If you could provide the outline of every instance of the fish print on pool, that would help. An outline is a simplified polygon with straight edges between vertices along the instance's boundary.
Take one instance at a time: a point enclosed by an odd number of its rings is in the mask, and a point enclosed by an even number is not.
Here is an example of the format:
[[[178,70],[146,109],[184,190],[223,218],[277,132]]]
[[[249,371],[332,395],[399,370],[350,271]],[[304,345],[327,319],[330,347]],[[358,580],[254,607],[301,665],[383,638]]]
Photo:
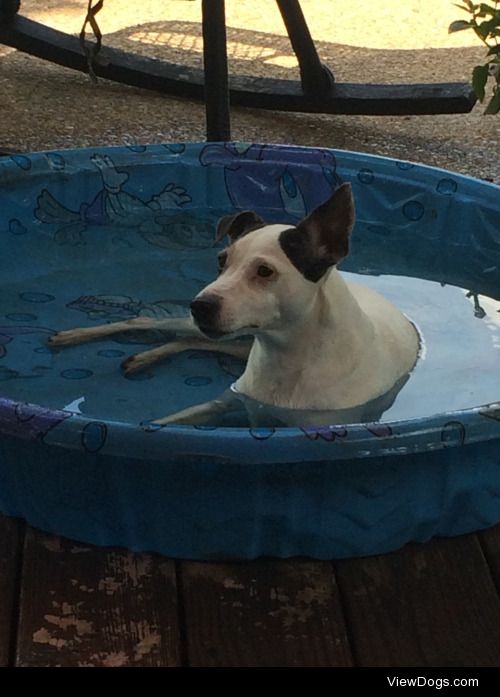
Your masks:
[[[341,181],[336,172],[336,160],[334,154],[330,151],[319,149],[310,149],[304,152],[304,161],[299,164],[285,162],[279,158],[279,152],[272,146],[253,144],[243,148],[235,144],[207,144],[200,153],[200,163],[205,166],[223,166],[226,186],[230,200],[235,208],[255,210],[263,215],[270,222],[293,222],[302,219],[308,212],[328,198]]]
[[[0,397],[0,422],[1,432],[7,435],[13,436],[27,440],[43,440],[48,433],[54,428],[72,416],[71,413],[59,410],[50,409],[35,405],[26,403],[16,403]]]
[[[38,197],[34,215],[40,222],[57,226],[54,238],[57,243],[75,245],[83,243],[85,231],[92,226],[105,226],[136,230],[145,241],[153,245],[167,248],[188,247],[209,247],[213,240],[213,232],[211,227],[206,221],[198,220],[193,214],[183,210],[184,206],[192,200],[186,189],[170,181],[147,201],[125,190],[124,186],[129,181],[129,173],[117,168],[109,155],[93,154],[90,159],[95,168],[99,171],[102,188],[98,190],[91,201],[82,201],[77,211],[66,207],[53,196],[48,189],[43,189]]]

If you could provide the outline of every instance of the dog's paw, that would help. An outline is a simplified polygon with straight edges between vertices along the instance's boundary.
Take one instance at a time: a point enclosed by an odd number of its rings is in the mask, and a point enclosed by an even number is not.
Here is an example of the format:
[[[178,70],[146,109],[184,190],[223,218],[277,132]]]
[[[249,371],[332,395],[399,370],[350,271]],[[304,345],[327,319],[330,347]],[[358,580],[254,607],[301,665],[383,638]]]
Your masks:
[[[49,337],[47,341],[48,341],[49,346],[54,347],[65,346],[80,343],[81,340],[79,332],[76,330],[68,330],[64,331],[58,332]]]
[[[136,354],[130,356],[122,362],[121,367],[122,371],[126,376],[134,374],[146,368],[149,364],[149,362],[141,358],[141,354]]]

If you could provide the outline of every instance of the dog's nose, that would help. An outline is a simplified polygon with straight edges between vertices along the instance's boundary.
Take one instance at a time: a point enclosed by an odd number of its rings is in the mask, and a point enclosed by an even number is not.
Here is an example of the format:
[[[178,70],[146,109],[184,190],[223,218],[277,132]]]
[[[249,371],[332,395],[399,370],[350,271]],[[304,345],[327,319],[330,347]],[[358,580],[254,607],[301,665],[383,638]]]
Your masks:
[[[190,307],[192,315],[196,323],[201,327],[209,327],[213,326],[217,314],[219,310],[219,299],[212,296],[207,296],[205,297],[195,298],[191,303]]]

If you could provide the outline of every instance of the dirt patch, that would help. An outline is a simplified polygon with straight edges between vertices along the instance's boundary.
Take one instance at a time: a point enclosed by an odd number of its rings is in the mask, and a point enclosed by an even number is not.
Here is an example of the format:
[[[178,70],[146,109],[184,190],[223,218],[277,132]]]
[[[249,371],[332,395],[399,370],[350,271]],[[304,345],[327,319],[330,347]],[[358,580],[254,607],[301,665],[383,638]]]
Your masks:
[[[33,150],[127,143],[204,139],[204,106],[199,103],[136,89],[101,80],[95,87],[86,76],[4,47],[0,47],[0,147],[13,150]],[[339,81],[382,83],[395,82],[439,82],[468,79],[473,65],[483,60],[484,51],[467,32],[449,36],[447,30],[449,22],[460,17],[460,10],[449,0],[381,0],[377,2],[333,0],[302,0],[301,4],[322,59],[330,66]],[[341,116],[282,113],[234,108],[231,116],[234,139],[331,147],[370,152],[439,166],[500,182],[500,163],[497,156],[500,138],[500,117],[484,117],[480,104],[468,115],[389,117]],[[98,16],[106,44],[161,59],[202,67],[202,51],[200,20],[201,4],[198,0],[143,0],[138,4],[123,0],[107,0]],[[230,71],[235,74],[263,75],[289,78],[298,76],[297,65],[276,5],[268,0],[226,1]],[[22,14],[73,34],[80,32],[87,0],[22,0]]]

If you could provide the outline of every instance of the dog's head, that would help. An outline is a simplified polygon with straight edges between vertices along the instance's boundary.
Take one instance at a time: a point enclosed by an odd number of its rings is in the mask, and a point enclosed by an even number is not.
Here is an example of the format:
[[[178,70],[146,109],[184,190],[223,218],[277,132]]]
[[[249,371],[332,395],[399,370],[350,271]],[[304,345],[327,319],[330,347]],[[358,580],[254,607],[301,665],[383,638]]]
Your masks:
[[[350,184],[342,184],[330,198],[311,213],[295,227],[283,224],[267,224],[255,213],[246,211],[220,219],[217,230],[218,241],[227,235],[230,240],[229,246],[219,253],[219,277],[199,293],[191,304],[192,316],[199,327],[209,338],[217,338],[226,334],[239,333],[255,334],[274,330],[305,315],[330,269],[348,254],[350,234],[355,222],[354,204]]]

